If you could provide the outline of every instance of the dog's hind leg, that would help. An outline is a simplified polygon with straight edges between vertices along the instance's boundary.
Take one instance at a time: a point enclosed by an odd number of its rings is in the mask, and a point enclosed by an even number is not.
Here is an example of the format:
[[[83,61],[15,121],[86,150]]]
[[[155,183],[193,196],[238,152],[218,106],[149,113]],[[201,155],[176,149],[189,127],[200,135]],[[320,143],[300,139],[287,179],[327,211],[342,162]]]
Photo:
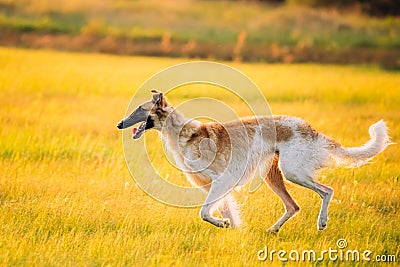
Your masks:
[[[300,210],[300,208],[287,191],[284,183],[282,173],[278,166],[278,156],[276,155],[273,160],[271,167],[267,175],[266,176],[265,180],[268,185],[281,199],[283,203],[285,208],[285,212],[283,216],[272,226],[267,230],[270,232],[274,232],[274,233],[278,232],[282,225],[293,216]]]
[[[325,229],[327,225],[328,215],[328,209],[329,203],[333,196],[334,192],[332,188],[319,183],[314,182],[314,186],[316,186],[317,190],[321,193],[319,193],[322,199],[322,203],[321,208],[318,219],[318,225],[317,225],[319,230],[323,230]]]
[[[332,198],[334,193],[332,188],[319,183],[315,181],[310,177],[309,179],[305,180],[291,180],[288,178],[291,181],[310,189],[314,191],[319,194],[322,200],[322,202],[318,218],[318,222],[317,224],[318,230],[323,230],[325,229],[327,225],[328,215],[328,209],[329,203]]]
[[[282,161],[280,166],[285,178],[292,182],[310,189],[319,194],[322,200],[320,212],[318,218],[318,222],[317,226],[319,230],[323,230],[326,228],[328,217],[328,209],[329,203],[332,198],[334,193],[332,188],[319,183],[314,180],[312,176],[300,168],[294,169],[290,165],[282,164]]]

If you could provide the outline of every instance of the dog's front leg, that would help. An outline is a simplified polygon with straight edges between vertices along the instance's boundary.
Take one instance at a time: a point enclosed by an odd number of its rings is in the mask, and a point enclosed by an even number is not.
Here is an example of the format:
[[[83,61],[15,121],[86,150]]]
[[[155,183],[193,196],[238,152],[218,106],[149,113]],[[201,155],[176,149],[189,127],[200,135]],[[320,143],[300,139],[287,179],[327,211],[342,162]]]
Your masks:
[[[230,227],[230,222],[228,218],[220,219],[216,218],[211,215],[217,209],[219,204],[218,202],[222,200],[229,193],[232,188],[232,186],[227,183],[224,183],[220,180],[223,180],[222,177],[212,183],[210,190],[205,202],[200,211],[200,215],[203,220],[208,222],[218,227],[226,228]]]
[[[204,204],[200,212],[200,215],[203,220],[208,222],[218,227],[225,228],[229,228],[230,226],[230,220],[226,218],[222,219],[219,219],[212,216],[211,214],[215,209],[213,204]]]

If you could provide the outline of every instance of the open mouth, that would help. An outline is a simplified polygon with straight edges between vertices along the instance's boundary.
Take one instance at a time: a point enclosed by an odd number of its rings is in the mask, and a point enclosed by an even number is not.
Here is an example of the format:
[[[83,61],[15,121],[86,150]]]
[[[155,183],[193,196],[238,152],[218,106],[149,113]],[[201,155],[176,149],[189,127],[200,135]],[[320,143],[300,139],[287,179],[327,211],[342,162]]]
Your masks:
[[[146,126],[146,121],[144,122],[142,122],[138,128],[133,128],[132,133],[133,131],[133,139],[137,139],[141,137],[141,135],[145,132]]]

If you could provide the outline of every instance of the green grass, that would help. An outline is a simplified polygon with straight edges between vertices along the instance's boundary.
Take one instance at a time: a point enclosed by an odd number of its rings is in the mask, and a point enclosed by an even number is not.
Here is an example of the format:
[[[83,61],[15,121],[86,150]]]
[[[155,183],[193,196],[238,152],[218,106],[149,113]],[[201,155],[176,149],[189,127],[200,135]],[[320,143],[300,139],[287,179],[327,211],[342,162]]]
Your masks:
[[[0,26],[6,29],[12,29],[22,32],[85,34],[90,34],[137,40],[150,39],[161,39],[164,34],[171,33],[173,41],[186,42],[190,40],[201,43],[226,44],[235,44],[241,31],[247,31],[246,44],[253,45],[261,44],[266,45],[275,44],[283,46],[303,48],[312,47],[335,49],[368,47],[385,48],[400,48],[400,20],[396,18],[372,18],[355,12],[340,12],[333,10],[322,10],[293,6],[275,6],[257,3],[217,1],[182,1],[178,4],[174,1],[129,1],[125,0],[115,1],[98,0],[74,1],[51,1],[1,0],[0,19]]]
[[[202,221],[198,215],[198,209],[175,208],[158,203],[135,186],[124,161],[120,133],[114,126],[124,115],[127,106],[136,89],[150,76],[169,66],[187,61],[182,59],[122,57],[94,54],[80,54],[0,48],[0,266],[53,266],[57,265],[98,266],[146,266],[150,265],[203,266],[258,266],[257,252],[266,245],[271,249],[299,250],[312,249],[319,251],[336,247],[336,240],[344,237],[349,244],[348,249],[372,250],[374,254],[399,254],[400,231],[399,224],[399,145],[391,146],[371,163],[358,169],[332,168],[323,171],[317,179],[335,189],[335,195],[330,208],[328,228],[320,233],[315,227],[321,199],[314,193],[289,183],[288,188],[303,210],[287,223],[278,235],[268,235],[265,230],[284,212],[279,199],[265,185],[254,194],[239,193],[245,227],[239,230],[218,229]],[[241,64],[235,62],[234,66],[254,80],[262,90],[275,114],[288,114],[303,117],[319,130],[348,146],[359,145],[367,141],[369,125],[382,118],[387,121],[393,141],[400,141],[400,79],[398,73],[384,71],[375,67],[348,66]],[[206,86],[194,91],[171,94],[170,101],[175,104],[200,95],[223,99],[240,110],[233,97],[212,90]],[[181,183],[185,183],[182,174],[166,165],[158,167]],[[324,262],[317,265],[342,266],[340,262]],[[272,264],[266,261],[263,265],[282,266],[277,259]],[[151,152],[161,151],[156,142],[151,148]],[[138,159],[136,168],[141,168],[141,159]],[[161,161],[158,155],[153,161]],[[354,266],[360,263],[346,263]]]

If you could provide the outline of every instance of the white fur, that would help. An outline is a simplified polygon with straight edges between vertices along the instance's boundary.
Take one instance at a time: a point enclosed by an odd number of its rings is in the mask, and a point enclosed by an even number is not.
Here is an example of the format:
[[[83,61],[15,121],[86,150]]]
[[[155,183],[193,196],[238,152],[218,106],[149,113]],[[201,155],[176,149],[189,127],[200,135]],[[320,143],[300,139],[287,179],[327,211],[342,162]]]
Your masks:
[[[382,119],[376,123],[370,126],[369,129],[370,140],[362,146],[358,147],[354,147],[346,148],[340,147],[331,151],[334,159],[337,163],[341,165],[345,165],[349,167],[358,167],[364,164],[369,162],[374,156],[382,152],[387,146],[391,144],[389,137],[387,133],[387,128],[386,124]]]
[[[291,129],[294,134],[289,140],[275,143],[261,135],[262,129],[257,125],[254,136],[249,136],[238,126],[230,126],[226,127],[232,143],[232,154],[229,162],[225,162],[223,157],[217,154],[213,145],[206,142],[213,142],[218,140],[204,142],[204,148],[200,148],[201,152],[200,157],[196,158],[195,153],[187,144],[188,139],[181,135],[178,139],[178,133],[176,129],[181,129],[185,123],[192,124],[190,128],[197,132],[201,124],[194,120],[183,119],[183,115],[175,110],[171,116],[174,125],[166,128],[167,143],[171,149],[177,162],[183,169],[197,171],[200,176],[211,178],[212,184],[207,198],[201,210],[200,214],[203,219],[215,225],[222,227],[228,226],[237,227],[241,224],[240,215],[237,204],[230,193],[233,188],[246,184],[254,176],[257,169],[264,175],[268,172],[265,168],[271,160],[275,153],[279,152],[279,167],[286,179],[310,189],[318,193],[322,199],[322,203],[318,221],[318,229],[322,230],[326,227],[328,206],[333,194],[332,188],[321,184],[314,180],[315,171],[328,165],[330,157],[334,158],[337,163],[345,164],[352,167],[359,166],[367,162],[374,156],[382,152],[389,143],[385,122],[380,121],[370,127],[369,132],[372,139],[364,145],[359,147],[345,148],[339,145],[319,132],[312,138],[305,137],[296,127],[307,124],[302,120],[294,117],[286,117],[280,120],[280,124]],[[283,223],[297,212],[293,212],[280,220],[272,227],[277,231]],[[224,219],[220,220],[212,216],[214,210],[219,210]],[[272,125],[264,122],[261,127],[268,128]],[[191,174],[186,172],[187,179],[191,180]],[[225,169],[218,169],[218,166],[229,166]],[[250,143],[243,142],[248,139]]]
[[[329,202],[333,195],[333,189],[317,182],[314,178],[315,171],[332,163],[341,164],[351,167],[357,167],[367,162],[386,148],[390,143],[386,125],[382,120],[369,127],[370,140],[362,146],[347,148],[311,128],[307,123],[297,117],[283,116],[249,118],[222,124],[215,123],[205,124],[192,119],[186,119],[182,114],[167,103],[162,93],[152,89],[153,98],[143,104],[130,115],[122,120],[117,126],[121,129],[131,126],[146,119],[152,121],[154,128],[162,133],[162,137],[178,165],[192,184],[199,186],[209,194],[200,212],[201,219],[220,227],[237,227],[241,224],[239,208],[231,192],[235,187],[239,187],[249,182],[258,170],[269,186],[283,201],[285,208],[285,213],[270,229],[277,232],[282,225],[299,211],[299,207],[287,191],[283,181],[283,177],[297,184],[310,189],[318,193],[322,200],[321,207],[318,218],[318,229],[322,230],[326,227]],[[224,219],[215,218],[212,213],[218,210]]]

